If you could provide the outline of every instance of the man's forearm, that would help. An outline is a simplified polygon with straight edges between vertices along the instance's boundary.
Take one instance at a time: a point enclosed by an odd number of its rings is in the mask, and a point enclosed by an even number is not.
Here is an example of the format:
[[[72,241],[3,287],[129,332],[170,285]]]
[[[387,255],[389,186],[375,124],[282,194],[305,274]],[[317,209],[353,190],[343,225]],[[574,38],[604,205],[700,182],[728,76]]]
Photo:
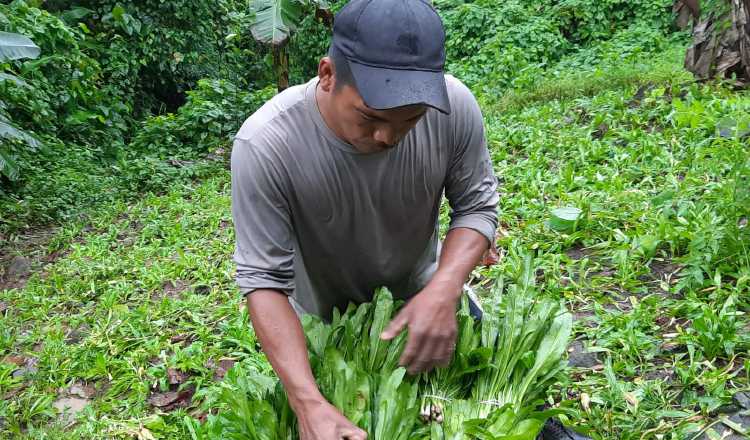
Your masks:
[[[449,231],[443,243],[439,262],[438,269],[431,279],[430,284],[442,285],[447,287],[446,291],[455,292],[458,299],[462,292],[462,287],[473,270],[477,265],[482,255],[489,248],[489,243],[486,237],[473,229],[459,227]]]
[[[263,350],[284,386],[288,396],[290,404],[296,412],[307,403],[317,403],[325,400],[318,389],[310,367],[305,338],[301,324],[286,295],[279,291],[267,289],[261,289],[255,291],[247,296],[247,306],[254,329]]]

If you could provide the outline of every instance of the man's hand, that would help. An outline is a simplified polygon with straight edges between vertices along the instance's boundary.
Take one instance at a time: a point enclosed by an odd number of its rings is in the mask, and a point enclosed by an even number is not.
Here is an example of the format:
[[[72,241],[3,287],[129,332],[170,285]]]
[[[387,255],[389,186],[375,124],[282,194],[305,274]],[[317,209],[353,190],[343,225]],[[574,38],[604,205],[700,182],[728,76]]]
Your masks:
[[[353,424],[339,412],[339,410],[325,400],[315,400],[304,403],[293,404],[298,420],[300,440],[367,440],[367,433]]]
[[[406,368],[411,375],[430,370],[436,366],[441,367],[447,366],[450,362],[455,348],[457,333],[456,313],[462,285],[454,283],[431,283],[409,301],[391,322],[380,337],[388,341],[394,338],[406,328],[408,328],[408,339],[399,363]]]
[[[403,329],[408,328],[408,339],[399,363],[407,368],[410,374],[427,371],[436,366],[446,366],[450,363],[455,348],[457,333],[457,325],[456,314],[464,283],[484,252],[489,246],[488,240],[479,232],[466,228],[454,228],[449,231],[444,242],[437,271],[424,289],[414,296],[392,321],[380,337],[387,340],[395,338]]]

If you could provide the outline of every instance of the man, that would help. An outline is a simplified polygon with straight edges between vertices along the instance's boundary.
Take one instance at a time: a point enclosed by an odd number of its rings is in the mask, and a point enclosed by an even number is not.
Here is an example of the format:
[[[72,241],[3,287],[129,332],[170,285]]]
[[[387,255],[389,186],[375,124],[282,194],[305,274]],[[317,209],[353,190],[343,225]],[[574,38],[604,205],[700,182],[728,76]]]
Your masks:
[[[389,340],[408,328],[408,339],[400,361],[412,374],[448,364],[453,354],[457,329],[455,314],[465,281],[495,236],[497,199],[496,182],[486,146],[481,112],[471,92],[460,81],[444,74],[444,31],[439,16],[426,0],[353,0],[336,15],[330,54],[319,62],[318,78],[277,95],[247,120],[237,134],[232,154],[232,195],[237,244],[235,256],[238,283],[244,295],[258,340],[285,388],[298,420],[302,439],[364,439],[367,435],[325,400],[317,388],[308,361],[305,340],[297,314],[312,313],[329,319],[333,309],[371,300],[373,289],[386,285],[396,297],[409,301],[381,336]],[[443,192],[452,206],[450,229],[441,247],[438,238],[438,217]]]

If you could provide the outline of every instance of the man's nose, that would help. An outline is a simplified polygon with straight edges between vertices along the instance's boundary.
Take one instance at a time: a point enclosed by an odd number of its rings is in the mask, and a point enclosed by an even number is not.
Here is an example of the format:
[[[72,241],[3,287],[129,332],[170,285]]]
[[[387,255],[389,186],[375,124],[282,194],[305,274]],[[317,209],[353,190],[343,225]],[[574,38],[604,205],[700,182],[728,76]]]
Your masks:
[[[378,127],[373,134],[373,138],[378,142],[392,146],[396,144],[398,140],[398,136],[395,130],[391,128],[387,127]]]

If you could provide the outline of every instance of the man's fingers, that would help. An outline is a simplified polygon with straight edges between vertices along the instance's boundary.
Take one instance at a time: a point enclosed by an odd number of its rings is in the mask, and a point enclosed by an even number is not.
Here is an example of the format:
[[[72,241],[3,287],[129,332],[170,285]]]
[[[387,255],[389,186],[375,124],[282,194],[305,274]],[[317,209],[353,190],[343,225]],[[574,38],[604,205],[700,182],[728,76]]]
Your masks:
[[[381,339],[386,340],[390,340],[394,338],[404,330],[408,323],[408,319],[407,317],[406,310],[402,310],[401,312],[397,314],[395,318],[393,318],[385,330],[380,335]]]
[[[436,366],[443,368],[448,366],[452,360],[455,349],[455,341],[448,341],[443,344],[441,354],[437,360]]]
[[[421,345],[423,341],[422,340],[421,335],[416,332],[410,331],[407,340],[406,344],[399,361],[399,365],[404,366],[408,368],[411,364],[417,355]]]
[[[407,369],[410,374],[416,374],[421,372],[430,370],[434,366],[436,350],[438,349],[438,339],[427,337],[429,338],[424,338],[416,344],[418,348],[415,355],[412,359],[410,363],[406,365]]]
[[[430,370],[437,366],[442,367],[449,365],[455,348],[455,338],[452,333],[429,337],[418,344],[420,348],[408,368],[411,374]]]
[[[341,438],[347,440],[367,440],[367,433],[363,430],[356,428],[350,429],[342,430],[341,434]]]

